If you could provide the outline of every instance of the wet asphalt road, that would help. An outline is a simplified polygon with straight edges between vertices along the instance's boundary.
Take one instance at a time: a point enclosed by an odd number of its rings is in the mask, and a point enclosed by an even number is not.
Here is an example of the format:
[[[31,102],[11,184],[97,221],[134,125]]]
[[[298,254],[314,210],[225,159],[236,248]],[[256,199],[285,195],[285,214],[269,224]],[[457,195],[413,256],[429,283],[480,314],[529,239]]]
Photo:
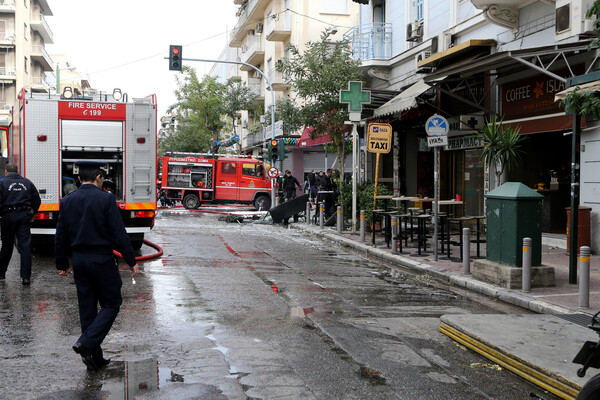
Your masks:
[[[371,261],[281,226],[218,222],[218,215],[183,211],[162,211],[148,239],[164,248],[164,257],[144,263],[134,285],[127,270],[122,271],[124,305],[104,345],[105,355],[113,360],[102,372],[88,372],[71,348],[80,334],[75,289],[71,279],[57,275],[52,255],[36,254],[31,287],[22,287],[18,274],[18,257],[15,251],[5,282],[0,281],[0,399],[446,399],[528,399],[532,390],[551,400],[556,398],[438,333],[439,315],[451,313],[492,313],[524,311],[481,299],[474,301],[442,287],[424,277],[411,276],[375,261]],[[142,252],[147,255],[154,250],[144,245]]]

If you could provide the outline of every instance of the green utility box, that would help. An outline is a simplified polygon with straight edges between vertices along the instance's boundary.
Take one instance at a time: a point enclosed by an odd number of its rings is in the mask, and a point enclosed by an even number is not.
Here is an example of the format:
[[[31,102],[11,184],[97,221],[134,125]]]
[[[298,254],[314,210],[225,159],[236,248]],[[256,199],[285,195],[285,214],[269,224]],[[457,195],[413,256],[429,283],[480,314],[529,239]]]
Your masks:
[[[542,235],[541,231],[542,215],[542,206],[543,196],[520,182],[508,182],[485,195],[487,199],[487,209],[486,213],[487,223],[487,236],[486,247],[488,260],[515,267],[522,267],[523,245],[523,239],[527,237],[532,238],[532,259],[532,266],[541,265],[541,247]]]

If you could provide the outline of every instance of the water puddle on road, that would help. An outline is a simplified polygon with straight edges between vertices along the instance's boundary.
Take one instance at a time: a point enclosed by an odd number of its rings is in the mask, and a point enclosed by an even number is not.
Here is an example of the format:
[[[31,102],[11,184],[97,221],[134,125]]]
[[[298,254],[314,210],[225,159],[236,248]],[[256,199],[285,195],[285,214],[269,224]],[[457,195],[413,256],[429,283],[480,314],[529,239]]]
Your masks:
[[[93,391],[97,390],[110,393],[109,399],[113,400],[127,400],[149,396],[171,383],[178,382],[183,383],[184,379],[182,375],[177,374],[168,368],[159,367],[158,359],[154,356],[153,358],[137,361],[111,362],[107,368],[99,372],[88,374],[88,380],[86,383],[86,389]]]

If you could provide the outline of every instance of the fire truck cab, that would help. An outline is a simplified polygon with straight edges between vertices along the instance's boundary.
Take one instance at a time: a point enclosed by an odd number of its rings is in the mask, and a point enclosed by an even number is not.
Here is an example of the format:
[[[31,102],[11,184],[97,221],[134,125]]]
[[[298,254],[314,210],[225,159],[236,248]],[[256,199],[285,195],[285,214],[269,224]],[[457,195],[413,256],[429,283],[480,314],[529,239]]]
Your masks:
[[[78,172],[75,163],[80,160],[96,160],[106,163],[105,190],[113,193],[120,209],[128,233],[135,248],[141,247],[145,233],[153,227],[156,207],[156,187],[154,183],[156,175],[156,99],[154,95],[130,101],[116,101],[106,94],[86,94],[68,99],[60,95],[27,93],[23,89],[13,110],[8,149],[10,149],[9,159],[18,164],[21,174],[31,180],[38,189],[42,202],[39,212],[35,215],[31,230],[33,235],[54,235],[56,226],[60,199],[78,188]]]
[[[258,210],[269,210],[271,203],[270,193],[271,189],[271,181],[267,178],[263,162],[253,158],[218,157],[205,154],[172,154],[159,158],[159,185],[165,192],[166,197],[173,201],[180,201],[186,209],[196,209],[203,203],[227,203],[252,204]]]

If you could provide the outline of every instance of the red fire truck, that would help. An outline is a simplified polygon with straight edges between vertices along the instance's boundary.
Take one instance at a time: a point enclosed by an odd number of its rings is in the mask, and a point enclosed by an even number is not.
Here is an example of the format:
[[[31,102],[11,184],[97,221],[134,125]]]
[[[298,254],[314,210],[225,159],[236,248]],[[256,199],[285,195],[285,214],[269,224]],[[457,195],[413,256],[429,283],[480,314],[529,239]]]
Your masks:
[[[97,160],[107,163],[105,188],[114,194],[134,247],[141,247],[145,233],[153,227],[156,207],[156,104],[155,95],[126,102],[115,100],[106,94],[86,94],[67,99],[61,95],[26,93],[23,88],[13,110],[9,139],[9,159],[18,164],[22,175],[30,179],[39,190],[42,203],[32,225],[32,235],[54,235],[60,199],[77,189],[77,169],[75,162],[81,160]]]
[[[258,210],[269,210],[271,203],[271,180],[266,177],[263,161],[249,157],[248,158],[218,157],[213,155],[193,153],[168,153],[168,155],[158,158],[159,184],[161,189],[165,191],[166,197],[172,201],[180,201],[186,209],[196,209],[203,203],[225,203],[252,204]]]

